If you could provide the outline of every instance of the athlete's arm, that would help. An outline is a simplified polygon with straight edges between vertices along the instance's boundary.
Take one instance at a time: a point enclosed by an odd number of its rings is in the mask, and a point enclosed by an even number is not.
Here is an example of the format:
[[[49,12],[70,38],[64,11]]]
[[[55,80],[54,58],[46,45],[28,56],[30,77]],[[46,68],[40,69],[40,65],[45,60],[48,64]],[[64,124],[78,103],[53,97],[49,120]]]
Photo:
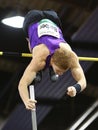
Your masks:
[[[69,57],[70,62],[69,60],[70,64],[70,69],[73,77],[77,83],[75,84],[77,85],[73,86],[69,86],[67,90],[67,94],[72,97],[76,95],[77,91],[77,89],[75,88],[76,87],[74,86],[78,87],[78,91],[83,91],[86,87],[86,79],[82,68],[80,64],[79,65],[79,60],[77,54],[76,56],[75,52],[73,52],[69,44],[65,43],[60,43],[60,47],[65,50],[67,54],[68,54],[70,58]]]
[[[30,42],[28,38],[26,38],[26,39],[28,43],[28,47],[30,52],[32,52],[30,45]]]
[[[33,53],[33,57],[31,61],[24,72],[24,73],[21,79],[20,80],[18,87],[20,96],[24,103],[27,109],[33,109],[35,106],[36,101],[34,99],[34,101],[30,99],[29,98],[28,87],[32,82],[36,76],[36,73],[44,68],[45,64],[45,60],[48,54],[48,52],[44,50],[43,52],[43,47],[41,50],[42,45],[41,47],[38,47],[34,49]]]
[[[20,80],[18,88],[19,89],[19,93],[27,109],[32,109],[34,106],[35,108],[34,103],[37,101],[33,101],[29,99],[28,87],[32,82],[36,76],[36,74],[39,70],[43,69],[44,65],[45,67],[45,62],[44,61],[38,62],[37,61],[37,60],[32,59],[30,63],[27,67],[26,70],[25,70],[23,75],[21,79]]]
[[[75,85],[68,87],[68,89],[66,90],[68,90],[67,94],[73,97],[74,96],[78,93],[82,91],[86,88],[86,79],[82,68],[80,64],[79,65],[79,61],[77,55],[73,52],[71,52],[70,56],[71,54],[71,72],[73,77],[76,81],[77,83]]]

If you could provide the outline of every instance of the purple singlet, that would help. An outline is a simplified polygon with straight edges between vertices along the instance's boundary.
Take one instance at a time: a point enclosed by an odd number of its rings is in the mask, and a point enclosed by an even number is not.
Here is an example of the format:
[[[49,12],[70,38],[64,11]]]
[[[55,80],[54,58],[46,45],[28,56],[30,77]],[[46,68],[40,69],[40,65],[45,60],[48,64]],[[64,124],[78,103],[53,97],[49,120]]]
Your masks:
[[[30,26],[29,27],[28,31],[30,42],[30,46],[32,50],[35,46],[36,46],[42,43],[46,45],[50,52],[50,54],[47,58],[46,63],[47,68],[49,65],[50,60],[49,60],[51,56],[52,54],[53,56],[53,54],[58,47],[59,49],[59,43],[62,42],[66,44],[66,41],[64,40],[62,32],[59,27],[55,25],[52,21],[45,19],[46,21],[40,23],[40,22],[34,24]]]

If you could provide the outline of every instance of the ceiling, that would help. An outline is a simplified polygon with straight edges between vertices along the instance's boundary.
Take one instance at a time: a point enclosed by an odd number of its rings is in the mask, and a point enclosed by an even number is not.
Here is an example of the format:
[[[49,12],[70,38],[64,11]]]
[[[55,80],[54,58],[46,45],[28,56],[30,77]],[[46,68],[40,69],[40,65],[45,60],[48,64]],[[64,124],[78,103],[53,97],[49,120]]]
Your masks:
[[[56,11],[60,17],[63,25],[63,28],[64,34],[67,40],[70,40],[71,35],[79,28],[90,15],[92,12],[96,7],[98,3],[97,0],[83,0],[81,3],[81,0],[74,0],[74,3],[73,0],[41,0],[39,3],[39,0],[12,0],[0,0],[0,19],[6,17],[12,13],[12,11],[20,13],[23,15],[25,15],[29,10],[34,9],[44,10],[45,9],[52,9]],[[18,52],[28,51],[26,41],[24,37],[24,35],[22,29],[17,29],[11,28],[7,26],[4,26],[1,22],[0,27],[0,40],[1,38],[0,46],[0,50],[7,51],[13,51]]]
[[[12,11],[20,13],[25,16],[25,15],[29,10],[34,9],[44,10],[45,9],[52,9],[56,11],[60,17],[61,18],[64,34],[64,35],[66,38],[66,40],[70,40],[71,35],[79,28],[90,15],[96,7],[98,5],[98,1],[96,0],[75,0],[74,1],[73,3],[73,0],[41,0],[39,3],[39,0],[4,0],[0,0],[0,20],[6,17],[12,13]],[[0,23],[0,44],[0,50],[5,51],[12,51],[19,52],[28,51],[27,45],[24,36],[22,29],[17,29],[11,28]]]

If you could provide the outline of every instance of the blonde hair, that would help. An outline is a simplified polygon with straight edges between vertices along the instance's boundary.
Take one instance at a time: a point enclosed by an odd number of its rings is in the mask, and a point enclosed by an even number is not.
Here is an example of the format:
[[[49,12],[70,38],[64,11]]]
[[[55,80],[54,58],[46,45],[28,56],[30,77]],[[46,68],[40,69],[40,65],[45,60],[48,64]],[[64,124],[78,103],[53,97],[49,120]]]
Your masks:
[[[57,66],[60,68],[65,70],[69,68],[70,66],[70,54],[69,56],[68,52],[66,52],[62,49],[57,49],[53,55],[52,58],[52,62]]]

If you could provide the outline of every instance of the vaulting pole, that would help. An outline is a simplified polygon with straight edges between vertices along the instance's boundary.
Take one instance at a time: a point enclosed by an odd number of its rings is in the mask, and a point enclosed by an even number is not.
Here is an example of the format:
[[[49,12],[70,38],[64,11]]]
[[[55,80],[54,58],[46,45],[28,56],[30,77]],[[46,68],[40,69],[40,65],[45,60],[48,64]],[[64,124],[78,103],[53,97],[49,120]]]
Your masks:
[[[32,124],[32,130],[37,130],[37,126],[36,113],[36,108],[34,108],[31,112]],[[34,87],[34,85],[30,85],[29,88],[30,94],[30,98],[33,100],[35,100]]]

